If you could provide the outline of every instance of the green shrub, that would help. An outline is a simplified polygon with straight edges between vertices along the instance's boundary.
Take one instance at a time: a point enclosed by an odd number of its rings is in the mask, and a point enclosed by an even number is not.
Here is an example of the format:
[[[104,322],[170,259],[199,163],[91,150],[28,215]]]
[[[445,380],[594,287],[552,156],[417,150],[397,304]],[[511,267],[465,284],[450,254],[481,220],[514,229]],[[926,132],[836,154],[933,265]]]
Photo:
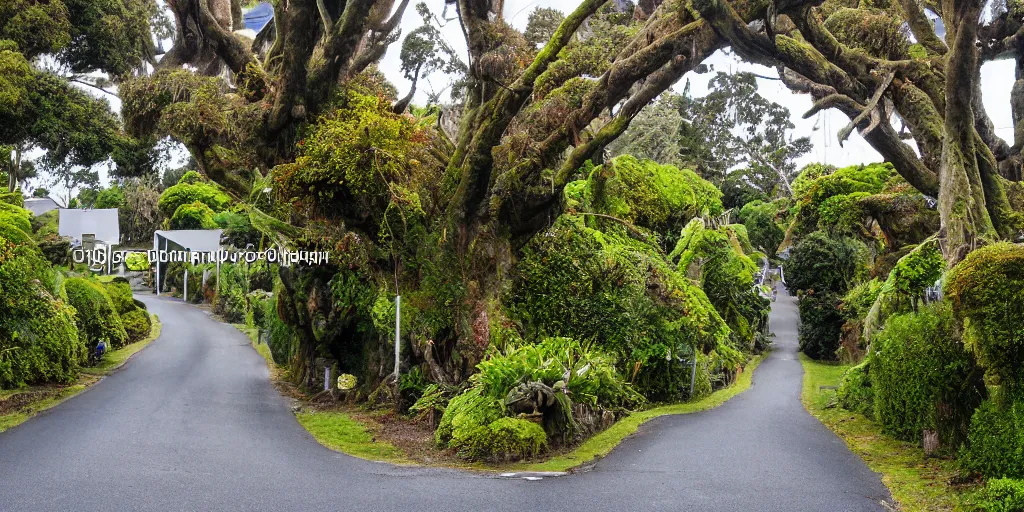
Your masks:
[[[884,431],[902,440],[920,441],[924,429],[937,431],[944,447],[956,449],[965,440],[971,415],[987,394],[982,377],[983,373],[977,366],[972,356],[963,347],[956,334],[948,304],[940,303],[921,308],[918,313],[893,316],[887,321],[883,330],[876,334],[872,341],[871,376],[874,398],[874,417],[883,427]]]
[[[960,451],[958,461],[962,468],[970,472],[993,478],[1005,477],[1024,478],[1024,400],[1007,403],[995,395],[980,405],[971,419],[967,442]]]
[[[568,338],[549,338],[537,344],[525,344],[507,349],[505,354],[493,354],[478,364],[478,380],[482,393],[497,399],[504,399],[515,386],[522,382],[541,382],[551,387],[561,381],[569,391],[575,402],[606,407],[632,407],[642,402],[643,398],[629,387],[615,369],[614,360],[590,346],[582,345],[578,341]]]
[[[818,292],[827,292],[844,294],[864,271],[866,262],[864,245],[852,239],[843,237],[833,238],[820,231],[810,234],[794,246],[789,259],[783,264],[788,287],[797,290],[814,290]]]
[[[460,448],[460,443],[464,443],[473,439],[473,429],[483,428],[504,416],[501,400],[484,394],[480,387],[473,387],[450,400],[435,431],[435,441],[440,448]]]
[[[12,243],[18,245],[30,243],[32,239],[30,233],[32,233],[27,210],[23,210],[26,214],[17,213],[10,211],[6,211],[0,210],[0,235]]]
[[[173,215],[170,220],[170,228],[177,230],[198,230],[217,229],[218,226],[214,220],[214,211],[207,205],[196,200],[195,202],[181,205],[175,210]]]
[[[964,322],[964,341],[977,355],[979,360],[989,373],[997,377],[1000,383],[1014,393],[1019,389],[1024,389],[1024,248],[1010,243],[999,243],[973,251],[949,272],[944,293],[950,300],[957,318]]]
[[[108,348],[118,348],[126,344],[128,337],[122,324],[113,303],[100,283],[90,279],[77,277],[64,280],[64,287],[70,304],[77,311],[76,320],[80,338],[91,350],[101,340],[105,340],[108,344]]]
[[[820,360],[836,360],[836,352],[840,345],[841,329],[845,321],[839,309],[840,299],[835,293],[811,293],[801,296],[798,301],[800,320],[798,334],[800,350],[813,359]]]
[[[537,456],[547,448],[547,437],[542,427],[536,423],[523,419],[507,417],[496,420],[487,426],[487,449],[490,457],[508,461],[513,461]]]
[[[205,183],[180,183],[166,189],[161,195],[158,203],[158,207],[165,217],[172,217],[180,206],[197,202],[203,203],[215,212],[222,211],[227,208],[231,201],[230,197],[213,185]]]
[[[116,279],[103,285],[107,294],[110,298],[113,305],[118,314],[124,314],[137,309],[132,294],[131,288],[127,280],[123,279]]]
[[[514,270],[514,282],[504,302],[511,319],[521,327],[524,339],[544,339],[550,337],[565,337],[596,344],[596,348],[615,357],[622,373],[632,379],[638,391],[653,400],[678,400],[689,386],[689,376],[677,361],[665,359],[667,354],[688,355],[694,346],[706,353],[715,353],[723,362],[722,366],[734,366],[742,362],[742,356],[732,344],[730,329],[702,289],[689,278],[667,262],[663,253],[656,247],[616,233],[608,233],[586,227],[579,217],[562,215],[547,232],[535,236],[525,249]]]
[[[152,328],[152,321],[147,311],[143,309],[134,309],[121,315],[121,320],[127,335],[129,343],[133,343],[144,339],[149,336]]]
[[[51,210],[41,215],[33,217],[31,221],[32,229],[37,239],[42,239],[49,236],[59,236],[59,210]]]
[[[961,503],[961,509],[965,512],[1024,512],[1024,480],[1018,479],[1001,478],[989,480],[982,489],[969,493]]]
[[[75,321],[75,310],[54,297],[50,290],[54,283],[50,268],[37,249],[31,244],[15,245],[0,235],[0,388],[11,388],[29,384],[47,382],[70,383],[77,377],[80,362],[85,355],[85,346],[80,340]]]
[[[843,297],[841,308],[846,319],[851,320],[863,320],[867,315],[882,290],[883,282],[876,278],[862,283],[854,287]]]
[[[182,175],[177,182],[177,184],[187,184],[191,185],[199,183],[205,182],[204,176],[197,171],[193,170],[189,170]]]
[[[132,252],[127,255],[125,259],[125,265],[129,271],[144,271],[150,269],[151,265],[145,252]]]
[[[870,362],[866,360],[860,364],[849,369],[844,375],[840,386],[837,392],[837,399],[840,406],[847,410],[860,413],[870,418],[874,416],[874,389],[872,385],[870,370]]]

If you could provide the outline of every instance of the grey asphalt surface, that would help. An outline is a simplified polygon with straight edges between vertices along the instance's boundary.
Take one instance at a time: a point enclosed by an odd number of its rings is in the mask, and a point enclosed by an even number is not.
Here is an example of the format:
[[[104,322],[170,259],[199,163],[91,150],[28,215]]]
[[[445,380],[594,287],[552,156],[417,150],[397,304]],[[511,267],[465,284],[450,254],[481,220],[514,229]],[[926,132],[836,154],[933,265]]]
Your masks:
[[[241,332],[211,319],[201,310],[167,299],[143,298],[163,322],[163,335],[122,369],[76,397],[0,435],[0,511],[261,511],[265,510],[326,511],[442,511],[566,511],[875,511],[890,495],[878,478],[843,443],[803,409],[799,397],[802,368],[796,358],[796,310],[793,300],[781,289],[771,317],[777,348],[756,370],[753,388],[715,409],[696,414],[658,418],[648,423],[588,472],[533,481],[443,469],[399,467],[357,459],[320,447],[296,421],[287,403],[270,384],[265,364]]]

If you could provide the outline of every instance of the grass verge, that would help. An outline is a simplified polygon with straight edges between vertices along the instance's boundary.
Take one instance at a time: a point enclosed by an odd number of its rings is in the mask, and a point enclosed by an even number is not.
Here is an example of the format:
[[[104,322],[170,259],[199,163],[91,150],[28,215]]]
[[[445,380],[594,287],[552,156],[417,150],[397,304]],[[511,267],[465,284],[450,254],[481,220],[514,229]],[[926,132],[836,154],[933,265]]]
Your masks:
[[[51,408],[76,395],[109,374],[126,364],[129,359],[159,337],[162,327],[157,316],[151,314],[152,328],[149,336],[140,341],[107,353],[97,366],[81,369],[79,378],[74,384],[63,386],[31,386],[14,390],[0,391],[0,400],[18,400],[23,403],[8,412],[0,413],[0,432],[17,426],[39,413]],[[25,400],[20,400],[18,395],[24,395]]]
[[[401,450],[389,443],[377,441],[365,425],[340,412],[301,412],[295,415],[299,423],[322,445],[330,449],[363,459],[388,462],[399,464],[410,462]]]
[[[897,440],[883,433],[880,425],[861,414],[851,412],[831,405],[836,391],[820,387],[838,386],[844,373],[851,365],[830,364],[814,361],[800,353],[800,359],[804,369],[802,401],[806,409],[843,440],[853,452],[862,458],[870,469],[881,474],[883,484],[887,486],[902,511],[954,511],[958,502],[958,490],[948,483],[956,474],[955,461],[943,458],[926,458],[922,449],[915,444]]]
[[[555,472],[567,471],[605,456],[628,436],[635,432],[642,424],[656,417],[667,415],[693,413],[715,408],[751,387],[753,372],[765,356],[756,356],[748,364],[734,383],[698,401],[661,406],[631,414],[585,442],[570,452],[537,462],[497,466],[455,463],[451,466],[483,470]],[[306,411],[295,414],[298,422],[322,445],[330,449],[363,459],[400,464],[415,463],[403,450],[389,443],[377,440],[368,425],[343,412],[333,411]],[[258,331],[243,324],[231,324],[249,337],[254,347],[264,358],[273,376],[278,372],[270,354],[269,347],[257,341]]]

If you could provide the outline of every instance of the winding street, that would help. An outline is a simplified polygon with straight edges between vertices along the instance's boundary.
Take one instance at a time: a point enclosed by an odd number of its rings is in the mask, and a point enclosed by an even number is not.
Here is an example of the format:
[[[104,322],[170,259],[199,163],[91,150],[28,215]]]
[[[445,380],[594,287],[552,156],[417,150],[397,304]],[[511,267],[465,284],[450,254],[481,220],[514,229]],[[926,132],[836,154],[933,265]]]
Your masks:
[[[719,407],[702,413],[658,418],[646,424],[588,472],[533,481],[452,470],[396,466],[357,459],[323,448],[297,423],[286,400],[272,387],[264,361],[251,347],[248,338],[230,326],[216,322],[204,312],[175,300],[141,297],[163,323],[162,336],[118,371],[83,393],[13,429],[0,434],[0,511],[192,511],[319,510],[585,511],[876,511],[890,495],[879,479],[843,443],[803,409],[799,399],[802,369],[797,357],[795,300],[781,288],[771,316],[776,348],[756,371],[751,389]]]

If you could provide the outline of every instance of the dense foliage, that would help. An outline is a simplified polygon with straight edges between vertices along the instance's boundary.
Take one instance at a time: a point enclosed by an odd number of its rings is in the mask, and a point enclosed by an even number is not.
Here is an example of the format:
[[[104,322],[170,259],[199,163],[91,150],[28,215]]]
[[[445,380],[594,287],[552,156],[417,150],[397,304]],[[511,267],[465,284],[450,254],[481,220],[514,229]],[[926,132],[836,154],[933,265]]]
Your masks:
[[[870,364],[871,386],[873,390],[874,416],[886,432],[900,439],[911,441],[919,441],[924,430],[937,431],[944,446],[955,450],[966,439],[968,425],[973,411],[987,395],[982,377],[983,372],[964,348],[957,335],[949,305],[942,304],[920,308],[918,312],[895,316],[888,319],[883,330],[873,337]]]
[[[59,286],[49,265],[31,241],[13,242],[0,232],[0,389],[49,381],[68,383],[77,376],[78,368],[86,350],[75,325],[76,311],[61,300],[58,291]]]
[[[1024,248],[1007,243],[993,245],[976,250],[949,272],[945,292],[952,304],[956,317],[964,322],[964,341],[977,355],[982,365],[1012,394],[1024,387]]]
[[[101,340],[107,343],[108,348],[118,348],[128,343],[128,336],[113,303],[101,283],[90,278],[78,277],[72,277],[65,280],[63,285],[70,305],[77,311],[76,320],[80,339],[92,350]]]

